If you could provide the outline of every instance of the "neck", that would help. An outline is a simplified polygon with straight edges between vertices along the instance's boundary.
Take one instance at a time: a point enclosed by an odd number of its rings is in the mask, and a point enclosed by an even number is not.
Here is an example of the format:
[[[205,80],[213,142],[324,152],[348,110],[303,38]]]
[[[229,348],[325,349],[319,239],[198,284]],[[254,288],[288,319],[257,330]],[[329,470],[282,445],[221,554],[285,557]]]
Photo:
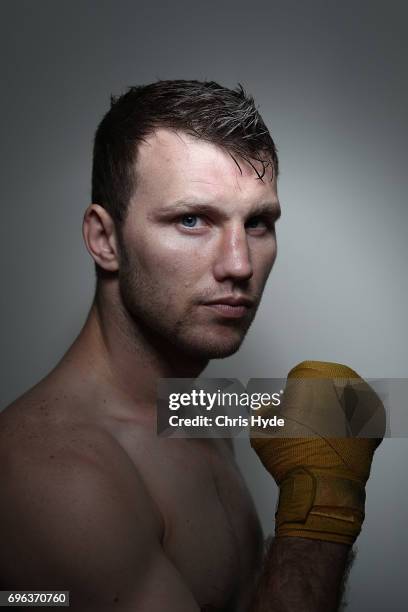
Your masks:
[[[207,365],[208,360],[195,359],[190,355],[177,352],[177,348],[135,322],[125,310],[115,287],[105,286],[98,289],[85,325],[70,352],[76,353],[83,363],[90,363],[89,356],[92,355],[92,374],[136,403],[146,405],[156,404],[157,396],[157,383],[159,378],[196,378]]]

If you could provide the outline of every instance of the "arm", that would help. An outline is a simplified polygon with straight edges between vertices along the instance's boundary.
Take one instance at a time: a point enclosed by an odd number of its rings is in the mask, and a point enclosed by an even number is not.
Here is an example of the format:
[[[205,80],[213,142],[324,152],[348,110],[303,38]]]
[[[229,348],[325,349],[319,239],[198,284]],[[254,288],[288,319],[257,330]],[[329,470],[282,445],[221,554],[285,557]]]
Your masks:
[[[264,438],[256,432],[252,433],[251,443],[261,460],[280,488],[279,500],[276,516],[276,537],[268,552],[253,612],[335,612],[339,606],[345,574],[352,544],[359,535],[365,514],[365,485],[368,478],[374,452],[380,442],[380,438],[365,438],[343,433],[353,431],[358,423],[360,428],[377,414],[376,431],[381,435],[384,429],[384,412],[382,404],[374,392],[353,370],[341,365],[318,362],[304,362],[291,371],[288,380],[292,377],[294,384],[286,387],[280,415],[286,418],[285,426],[287,437],[272,432]],[[345,389],[350,381],[356,381],[352,393],[339,399],[338,388],[329,380],[334,378],[341,389]],[[318,379],[312,385],[307,382],[312,378]]]
[[[250,612],[326,612],[338,609],[343,592],[345,579],[352,560],[352,551],[347,545],[295,537],[280,537],[272,541],[266,554],[263,570],[258,586],[253,607]]]
[[[106,470],[69,452],[65,452],[46,464],[28,463],[15,455],[6,461],[6,468],[1,475],[0,530],[0,580],[2,589],[31,590],[49,589],[70,591],[70,609],[74,612],[109,610],[157,612],[167,609],[176,609],[181,612],[198,612],[198,608],[191,594],[183,583],[176,569],[165,556],[161,547],[154,509],[143,484],[135,473],[135,480],[130,482],[119,475],[115,478]]]

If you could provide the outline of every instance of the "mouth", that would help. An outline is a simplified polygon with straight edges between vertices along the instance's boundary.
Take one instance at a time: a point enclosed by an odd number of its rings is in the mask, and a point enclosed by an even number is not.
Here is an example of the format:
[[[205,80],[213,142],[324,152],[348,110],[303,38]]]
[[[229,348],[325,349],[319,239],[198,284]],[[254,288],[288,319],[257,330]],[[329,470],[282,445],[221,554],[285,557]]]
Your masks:
[[[212,310],[213,312],[226,318],[241,318],[246,316],[254,305],[254,301],[249,298],[242,296],[226,296],[224,297],[220,297],[203,304],[203,306]]]

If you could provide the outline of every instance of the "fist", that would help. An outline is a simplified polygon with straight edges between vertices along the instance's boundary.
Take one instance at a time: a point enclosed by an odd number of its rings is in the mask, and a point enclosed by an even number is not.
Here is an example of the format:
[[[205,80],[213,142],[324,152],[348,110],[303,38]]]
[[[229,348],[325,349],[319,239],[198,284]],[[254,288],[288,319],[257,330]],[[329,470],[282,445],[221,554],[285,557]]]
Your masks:
[[[265,467],[274,478],[280,489],[279,500],[276,515],[276,535],[302,537],[342,543],[351,545],[360,533],[365,514],[365,485],[369,475],[374,451],[380,443],[385,429],[385,413],[382,403],[372,388],[355,372],[346,366],[329,362],[303,362],[290,371],[279,414],[286,421],[283,432],[270,431],[265,434],[253,429],[251,433],[251,444]],[[277,411],[271,407],[262,412],[270,414]]]

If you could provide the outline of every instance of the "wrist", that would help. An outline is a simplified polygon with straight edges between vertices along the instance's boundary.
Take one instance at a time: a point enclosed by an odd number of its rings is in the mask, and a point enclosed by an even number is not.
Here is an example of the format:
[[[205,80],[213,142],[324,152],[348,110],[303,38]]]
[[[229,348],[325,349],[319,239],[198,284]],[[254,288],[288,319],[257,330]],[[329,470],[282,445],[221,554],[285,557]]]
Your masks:
[[[343,474],[338,470],[335,476],[327,469],[310,467],[294,469],[287,474],[280,484],[280,492],[277,512],[275,516],[276,520],[276,528],[275,532],[277,537],[286,536],[300,537],[352,545],[360,532],[364,518],[365,489],[362,482],[352,478],[346,469]]]

